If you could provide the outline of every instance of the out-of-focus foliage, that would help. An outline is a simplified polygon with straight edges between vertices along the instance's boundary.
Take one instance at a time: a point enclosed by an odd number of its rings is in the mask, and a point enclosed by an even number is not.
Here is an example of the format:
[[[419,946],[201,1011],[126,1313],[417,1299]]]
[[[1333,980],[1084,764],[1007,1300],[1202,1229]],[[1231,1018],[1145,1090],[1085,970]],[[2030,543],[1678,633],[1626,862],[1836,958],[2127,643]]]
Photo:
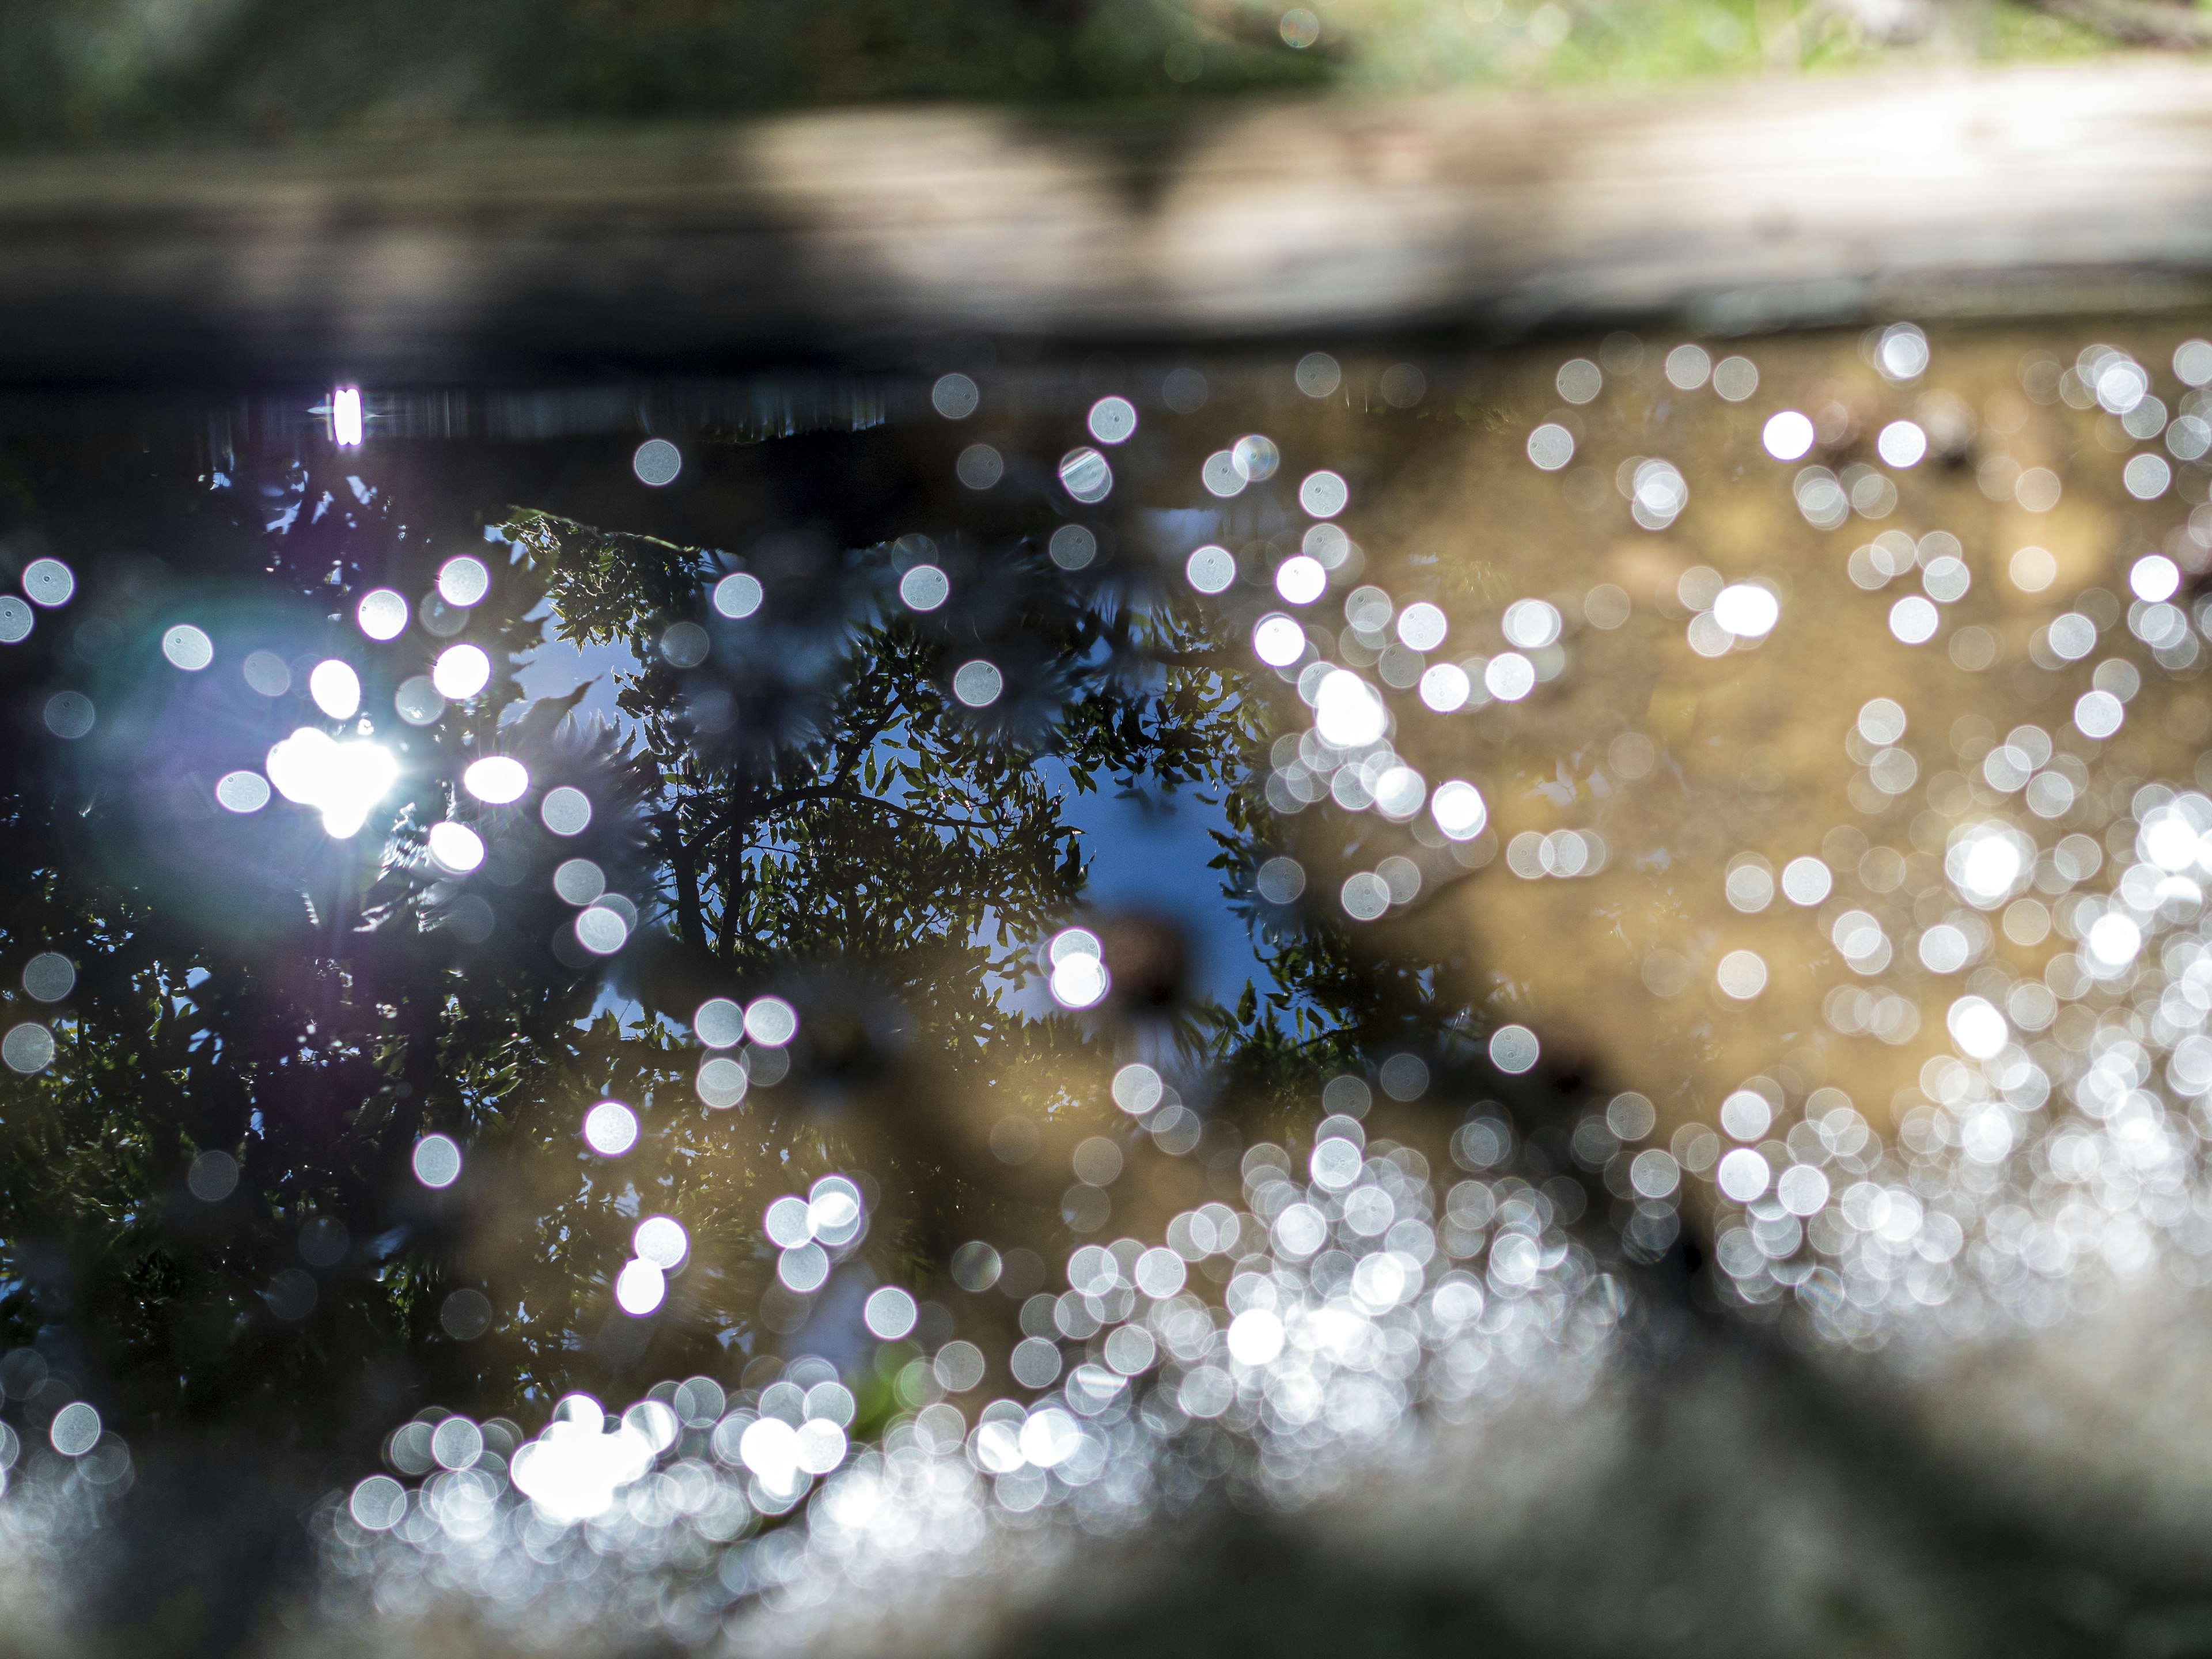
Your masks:
[[[174,0],[159,7],[112,0],[7,0],[0,8],[0,134],[20,142],[114,138],[193,131],[276,138],[313,131],[403,131],[507,121],[684,118],[823,105],[945,98],[1054,104],[1071,99],[1127,99],[1311,84],[1326,66],[1281,41],[1273,10],[1228,3],[1196,7],[1164,0],[666,0],[652,5],[598,0],[484,0],[461,7],[402,0],[307,9],[262,0]]]
[[[276,139],[315,134],[402,135],[521,122],[711,118],[803,107],[950,99],[1058,108],[1075,100],[1182,105],[1213,95],[1322,88],[1394,92],[1509,85],[1628,88],[1701,79],[2069,57],[2110,45],[2094,28],[2011,0],[1353,0],[1289,9],[1271,0],[848,0],[829,5],[801,0],[486,0],[460,7],[396,0],[307,9],[264,0],[0,0],[0,142],[39,144],[198,136]]]

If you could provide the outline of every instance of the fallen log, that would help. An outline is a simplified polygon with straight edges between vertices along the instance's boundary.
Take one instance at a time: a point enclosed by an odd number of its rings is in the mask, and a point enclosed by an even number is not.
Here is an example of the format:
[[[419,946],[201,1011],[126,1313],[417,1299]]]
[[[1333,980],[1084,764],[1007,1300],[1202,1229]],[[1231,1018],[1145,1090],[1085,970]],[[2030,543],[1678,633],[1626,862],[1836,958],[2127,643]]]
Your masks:
[[[817,114],[751,125],[508,133],[413,145],[16,156],[0,173],[0,383],[362,378],[392,384],[608,370],[729,369],[827,356],[866,359],[947,330],[1074,343],[1560,329],[1669,315],[1716,334],[1896,313],[1962,316],[2174,307],[2212,294],[2212,70],[2173,58],[1863,81],[1764,82],[1638,99],[1236,105],[1176,121],[951,108]]]

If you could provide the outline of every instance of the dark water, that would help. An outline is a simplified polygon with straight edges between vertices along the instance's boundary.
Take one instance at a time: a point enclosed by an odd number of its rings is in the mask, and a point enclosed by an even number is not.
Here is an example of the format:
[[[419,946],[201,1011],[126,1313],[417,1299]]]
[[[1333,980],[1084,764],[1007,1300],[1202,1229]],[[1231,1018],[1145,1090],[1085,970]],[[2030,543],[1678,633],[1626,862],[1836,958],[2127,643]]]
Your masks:
[[[10,407],[0,441],[0,662],[9,714],[0,1146],[11,1642],[27,1651],[1062,1646],[1085,1628],[1208,1645],[1317,1602],[1273,1640],[1613,1651],[1707,1637],[1771,1650],[1977,1646],[2021,1628],[2187,1630],[2201,1509],[2190,1299],[2212,1246],[2203,915],[2212,814],[2197,780],[2211,351],[2182,329],[1936,339],[1911,329],[1728,349],[1612,338],[1579,356],[946,365],[943,376],[434,396],[380,392]],[[1668,1504],[1686,1515],[1589,1600],[1564,1584]],[[2147,1426],[2090,1452],[2106,1410]]]

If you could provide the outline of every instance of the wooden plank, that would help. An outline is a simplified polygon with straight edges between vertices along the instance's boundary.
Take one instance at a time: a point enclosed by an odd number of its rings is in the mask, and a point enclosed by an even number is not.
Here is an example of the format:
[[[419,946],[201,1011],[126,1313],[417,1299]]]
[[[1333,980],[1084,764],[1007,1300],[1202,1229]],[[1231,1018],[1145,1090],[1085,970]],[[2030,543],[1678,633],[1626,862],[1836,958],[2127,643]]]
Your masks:
[[[608,368],[730,368],[827,353],[876,353],[931,331],[1152,342],[1455,329],[1510,331],[1677,314],[1717,332],[1894,313],[1957,315],[2174,306],[2212,290],[2212,71],[2160,59],[1863,82],[1754,83],[1634,102],[1534,100],[1237,106],[1175,124],[954,109],[821,114],[751,125],[513,134],[425,146],[15,157],[0,173],[0,381],[363,376],[434,381]]]

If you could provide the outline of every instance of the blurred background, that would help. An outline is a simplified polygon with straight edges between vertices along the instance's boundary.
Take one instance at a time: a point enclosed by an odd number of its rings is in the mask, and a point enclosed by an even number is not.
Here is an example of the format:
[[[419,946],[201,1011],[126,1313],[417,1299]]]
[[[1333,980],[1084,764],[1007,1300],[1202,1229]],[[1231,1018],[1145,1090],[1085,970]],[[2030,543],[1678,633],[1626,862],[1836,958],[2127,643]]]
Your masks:
[[[2201,44],[2206,22],[2186,0],[1354,0],[1286,9],[1231,0],[988,0],[965,5],[717,0],[629,5],[601,0],[493,0],[460,9],[398,1],[308,10],[254,0],[76,4],[11,0],[0,15],[10,47],[0,74],[0,135],[27,147],[160,138],[285,140],[313,135],[428,136],[471,128],[563,120],[635,121],[752,114],[826,106],[953,100],[1059,109],[1073,101],[1173,109],[1202,100],[1258,93],[1330,91],[1369,97],[1531,88],[1643,89],[1735,77],[2074,59],[2123,44]]]
[[[635,0],[0,2],[0,1648],[27,1654],[1202,1653],[2212,1653],[2212,773],[2203,674],[2212,556],[2212,6],[2183,0]]]

